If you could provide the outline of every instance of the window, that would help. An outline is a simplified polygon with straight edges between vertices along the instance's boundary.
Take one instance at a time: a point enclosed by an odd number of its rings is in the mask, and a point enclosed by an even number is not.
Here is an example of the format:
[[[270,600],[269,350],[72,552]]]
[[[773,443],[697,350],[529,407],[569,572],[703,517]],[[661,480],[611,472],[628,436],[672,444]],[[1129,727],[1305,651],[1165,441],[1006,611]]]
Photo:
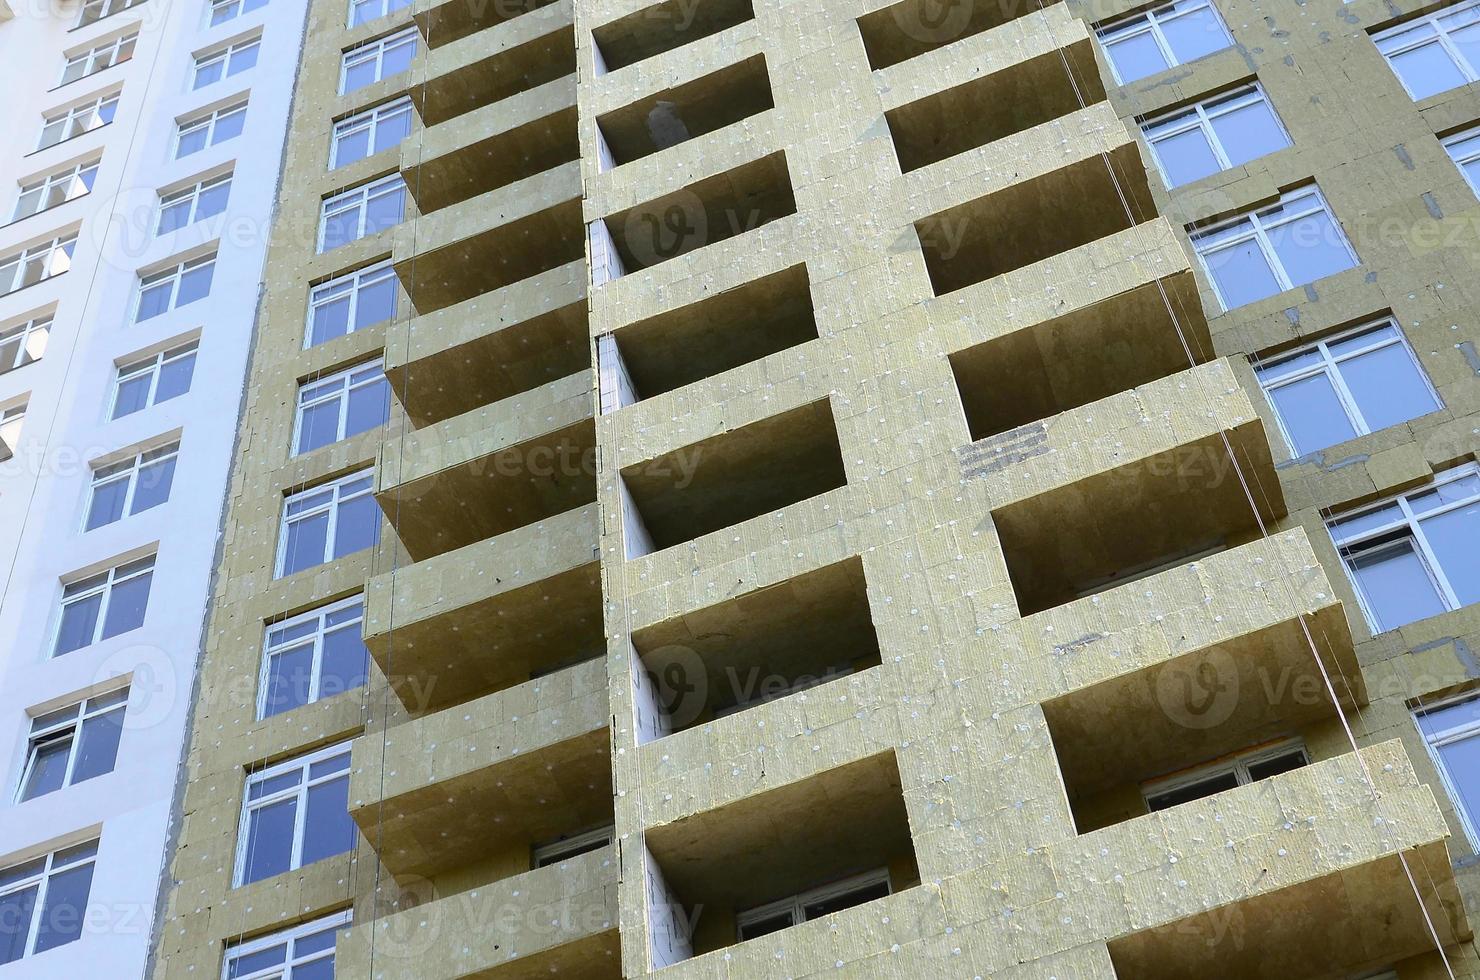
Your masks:
[[[0,446],[13,451],[18,446],[28,405],[23,403],[18,405],[13,405],[0,412]]]
[[[231,188],[232,174],[229,173],[204,180],[179,190],[161,196],[159,217],[156,227],[156,235],[162,235],[221,213],[225,210]]]
[[[1356,266],[1358,259],[1317,188],[1312,185],[1284,194],[1276,204],[1191,235],[1191,240],[1225,309],[1232,309]]]
[[[89,50],[71,56],[67,59],[59,85],[64,85],[131,59],[137,42],[139,32],[135,31],[99,45]]]
[[[77,26],[82,27],[100,20],[104,18],[131,8],[143,2],[143,0],[85,0]]]
[[[331,483],[301,491],[286,498],[279,541],[278,577],[289,575],[374,546],[379,541],[381,526],[380,510],[373,496],[373,471],[365,470],[336,480]]]
[[[1142,129],[1168,188],[1180,186],[1290,146],[1290,141],[1261,87],[1257,84],[1239,89],[1143,124]]]
[[[613,840],[614,828],[609,825],[597,829],[536,846],[532,853],[532,863],[534,868],[544,868],[611,845]]]
[[[323,200],[319,233],[318,251],[322,253],[395,226],[403,219],[405,204],[405,186],[399,173],[387,177]]]
[[[241,886],[349,851],[356,841],[356,828],[348,812],[350,743],[343,743],[265,768],[247,778],[236,864],[235,885]]]
[[[363,44],[345,52],[342,57],[340,94],[345,94],[407,70],[417,51],[417,28],[411,27],[385,37]]]
[[[1473,848],[1480,840],[1476,825],[1480,825],[1480,737],[1480,696],[1470,692],[1456,699],[1451,699],[1431,707],[1422,707],[1414,712],[1415,721],[1425,740],[1445,788],[1454,804],[1462,826]]]
[[[1480,601],[1480,468],[1471,463],[1437,475],[1432,486],[1420,489],[1329,522],[1330,531],[1374,633],[1380,633]]]
[[[1298,457],[1433,412],[1443,407],[1397,324],[1389,318],[1325,340],[1257,367],[1255,372],[1278,417],[1294,455]]]
[[[354,27],[371,21],[387,15],[392,12],[410,5],[411,0],[350,0],[349,27]]]
[[[386,261],[323,283],[311,290],[305,347],[310,347],[391,319],[395,315],[397,300],[397,282],[392,265]]]
[[[287,930],[227,947],[222,980],[332,980],[334,969],[336,935],[349,927],[352,912],[346,911],[300,925]]]
[[[116,522],[126,516],[132,516],[168,501],[179,450],[179,442],[172,442],[166,445],[140,452],[122,461],[94,468],[89,503],[83,530],[87,531]]]
[[[260,37],[247,39],[197,57],[195,61],[191,89],[197,90],[222,79],[250,69],[256,65],[260,49]]]
[[[185,261],[155,273],[141,277],[136,322],[142,322],[205,297],[210,291],[216,256],[213,254]]]
[[[346,165],[397,145],[410,133],[413,106],[409,98],[400,98],[357,114],[335,124],[332,139],[330,169]]]
[[[1218,12],[1209,0],[1178,0],[1097,28],[1097,34],[1119,82],[1124,85],[1172,67],[1186,63],[1231,46],[1232,39]]]
[[[887,869],[878,869],[739,913],[736,918],[738,940],[744,941],[776,932],[804,922],[889,895],[892,891]]]
[[[116,92],[44,117],[44,123],[37,150],[44,149],[113,122],[119,97]]]
[[[1374,34],[1373,41],[1415,102],[1480,78],[1480,2],[1472,0]]]
[[[128,687],[120,690],[97,696],[33,718],[30,728],[27,756],[17,801],[23,802],[112,771],[115,764],[129,692]]]
[[[1480,196],[1480,128],[1475,128],[1448,138],[1444,142],[1445,148],[1470,185],[1473,192]]]
[[[389,417],[390,392],[381,360],[371,364],[338,372],[321,380],[300,386],[295,421],[294,454],[305,453],[385,424]]]
[[[238,136],[243,130],[247,106],[247,102],[239,102],[212,112],[204,116],[180,123],[176,140],[175,158],[179,159]]]
[[[209,20],[210,26],[215,26],[241,15],[260,8],[266,5],[267,0],[212,0]]]
[[[0,870],[0,964],[10,963],[69,943],[79,938],[87,917],[87,908],[99,841],[93,841],[68,847],[24,863]]]
[[[59,656],[137,628],[143,624],[152,580],[155,558],[151,555],[116,566],[108,570],[65,585],[54,656]]]
[[[90,192],[93,188],[100,159],[96,158],[74,165],[64,170],[57,171],[22,185],[12,220],[19,220],[74,199]]]
[[[0,330],[0,373],[5,373],[40,359],[44,354],[53,317],[48,314]]]
[[[67,272],[76,246],[77,236],[75,232],[30,247],[21,252],[0,258],[0,295],[7,294]]]
[[[259,720],[363,686],[367,682],[368,652],[362,640],[363,598],[357,596],[291,618],[270,626],[267,630],[258,709]]]
[[[109,418],[115,420],[189,392],[199,342],[191,341],[137,361],[130,362],[119,367]]]
[[[1300,768],[1309,764],[1308,756],[1300,742],[1285,741],[1277,745],[1246,751],[1226,761],[1199,767],[1191,772],[1147,783],[1141,788],[1149,811],[1155,812]]]

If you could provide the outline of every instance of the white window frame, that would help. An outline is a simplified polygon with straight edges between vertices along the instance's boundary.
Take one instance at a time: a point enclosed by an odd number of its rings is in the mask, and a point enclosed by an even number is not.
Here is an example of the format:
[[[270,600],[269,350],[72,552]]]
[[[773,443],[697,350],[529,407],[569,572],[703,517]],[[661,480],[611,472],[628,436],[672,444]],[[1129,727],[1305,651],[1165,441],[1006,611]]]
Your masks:
[[[1297,453],[1295,442],[1273,397],[1276,389],[1320,375],[1325,375],[1334,389],[1338,402],[1359,437],[1373,432],[1339,368],[1340,364],[1391,346],[1399,346],[1403,348],[1416,372],[1423,380],[1440,409],[1443,401],[1406,337],[1406,333],[1394,317],[1389,316],[1377,319],[1283,353],[1267,362],[1254,361],[1256,378],[1279,425],[1282,435],[1293,456]],[[1396,330],[1397,336],[1373,341],[1369,344],[1337,356],[1331,352],[1331,346],[1386,326]],[[1312,353],[1320,354],[1319,364],[1266,379],[1265,375],[1277,372],[1280,365]]]
[[[51,879],[57,874],[89,864],[96,865],[99,839],[95,838],[54,849],[45,855],[44,860],[39,856],[0,869],[2,873],[41,860],[41,868],[37,873],[18,880],[0,889],[0,897],[33,887],[37,889],[32,909],[28,931],[21,955],[11,963],[24,961],[35,955],[35,947],[38,937],[38,927],[47,905],[48,894]],[[82,854],[63,863],[59,860],[58,855],[73,850],[83,850]],[[87,901],[91,902],[91,884]],[[84,850],[91,846],[90,854]]]
[[[252,36],[224,46],[218,47],[196,57],[193,62],[191,74],[191,91],[196,91],[227,79],[255,67],[256,61],[249,67],[232,71],[231,64],[234,56],[250,48],[258,48],[257,54],[260,59],[261,33]],[[204,83],[199,83],[199,76],[202,69],[219,62],[223,64],[221,77],[213,81]]]
[[[377,358],[298,385],[291,446],[293,455],[300,455],[298,448],[305,413],[307,409],[334,401],[339,403],[335,443],[345,439],[348,420],[348,403],[350,393],[357,389],[388,382],[385,376],[383,358]],[[337,381],[340,386],[331,393],[322,394],[306,403],[303,398],[306,389],[323,388]],[[355,376],[372,371],[376,372],[367,380],[356,380]]]
[[[1395,76],[1411,98],[1417,99],[1393,61],[1394,57],[1428,45],[1437,43],[1465,79],[1464,84],[1480,80],[1480,65],[1472,64],[1449,35],[1455,28],[1446,28],[1442,22],[1468,13],[1471,24],[1480,21],[1480,0],[1469,0],[1434,11],[1425,16],[1406,21],[1372,35],[1373,42]],[[1402,36],[1411,32],[1418,35],[1427,26],[1433,33],[1416,37],[1408,42],[1401,41]],[[1440,93],[1423,97],[1431,98]]]
[[[132,8],[144,2],[144,0],[86,0],[79,14],[78,19],[73,29],[81,28]],[[104,12],[94,17],[88,17],[89,8],[101,8]]]
[[[101,162],[101,156],[93,156],[64,169],[52,171],[20,186],[12,218],[12,223],[36,215],[91,193],[91,186],[82,181],[83,175],[90,173],[94,181]],[[45,204],[53,188],[67,184],[75,181],[81,182],[84,189],[81,193],[71,195],[54,204]],[[39,192],[39,207],[22,214],[21,209],[27,195]]]
[[[1415,552],[1448,613],[1463,607],[1423,530],[1421,521],[1472,505],[1480,496],[1463,498],[1417,514],[1411,506],[1410,498],[1420,496],[1446,484],[1480,474],[1480,463],[1467,463],[1443,471],[1422,486],[1357,509],[1334,515],[1327,520],[1327,527],[1370,630],[1375,636],[1382,632],[1358,578],[1352,570],[1350,551],[1361,548],[1364,543],[1403,531],[1413,543]],[[1401,516],[1382,525],[1366,529],[1346,539],[1337,536],[1337,525],[1396,504]],[[1389,542],[1377,547],[1389,547]]]
[[[1119,69],[1109,51],[1110,44],[1121,39],[1145,33],[1150,35],[1168,65],[1167,70],[1182,64],[1166,38],[1162,22],[1170,19],[1166,13],[1180,3],[1183,8],[1172,12],[1180,16],[1203,7],[1210,8],[1223,31],[1230,48],[1234,43],[1226,22],[1212,0],[1170,0],[1154,7],[1120,18],[1095,28],[1096,35],[1105,53],[1105,58],[1117,83],[1128,84],[1119,76]]]
[[[384,80],[387,76],[383,74],[385,55],[387,50],[409,43],[414,48],[419,48],[419,33],[417,28],[413,25],[406,28],[346,50],[342,53],[338,85],[338,94],[342,95],[346,94],[347,75],[351,67],[356,67],[365,62],[374,61],[376,65],[374,80],[357,87],[356,91]]]
[[[1207,259],[1208,254],[1225,249],[1233,244],[1253,240],[1268,264],[1280,288],[1271,296],[1297,287],[1290,278],[1270,239],[1270,231],[1302,219],[1323,210],[1340,235],[1341,244],[1351,259],[1353,267],[1360,265],[1360,259],[1336,216],[1316,184],[1312,183],[1282,194],[1278,200],[1227,220],[1193,231],[1190,236],[1191,242],[1211,286],[1223,309],[1231,309]],[[1249,223],[1249,231],[1218,240],[1212,248],[1204,249],[1198,241],[1219,235],[1241,223]],[[1303,198],[1311,198],[1311,204],[1302,209],[1279,214],[1274,221],[1264,216],[1281,209],[1288,209]]]
[[[154,316],[163,316],[180,308],[177,302],[180,281],[185,274],[207,266],[211,267],[212,284],[214,284],[214,267],[218,253],[212,252],[206,255],[184,260],[166,268],[148,274],[140,275],[138,279],[132,320],[136,323],[140,322],[139,317],[145,292],[149,289],[164,283],[169,282],[169,301],[164,310]],[[209,296],[209,287],[205,295]]]
[[[362,628],[365,608],[365,595],[358,595],[317,607],[297,615],[267,625],[264,635],[262,660],[259,672],[256,717],[259,721],[269,717],[266,713],[271,661],[276,649],[299,646],[311,640],[313,649],[309,696],[303,707],[322,699],[322,680],[324,645],[327,616],[354,607],[359,607],[359,617],[335,624],[331,629],[336,632],[355,624]],[[312,633],[276,644],[272,642],[272,633],[310,622],[316,625]],[[271,717],[287,713],[281,710]]]
[[[8,295],[64,274],[70,269],[71,260],[78,238],[77,232],[71,232],[31,246],[21,251],[0,257],[0,292],[0,296]],[[65,254],[67,268],[51,272],[29,282],[25,281],[27,267],[39,261],[45,269],[53,266],[58,254]],[[7,275],[5,269],[11,270]]]
[[[16,450],[18,441],[23,429],[29,402],[23,402],[5,407],[0,413],[0,450],[8,450],[12,453]],[[8,438],[14,430],[14,439]]]
[[[62,784],[56,791],[72,786],[81,740],[82,727],[86,721],[117,713],[122,727],[122,716],[126,713],[130,690],[128,686],[96,694],[61,708],[31,716],[32,725],[27,737],[26,756],[20,779],[14,794],[14,803],[28,802],[22,795],[34,771],[40,748],[67,732],[71,739]],[[35,722],[67,710],[72,712],[71,717],[57,721],[40,729],[35,728]],[[38,799],[48,794],[40,794],[29,799]]]
[[[200,180],[188,186],[160,195],[154,226],[155,237],[182,230],[199,221],[223,213],[225,209],[212,215],[200,216],[197,212],[201,195],[206,191],[214,190],[225,184],[229,194],[234,172],[228,172]],[[183,201],[189,201],[188,216],[184,223],[171,231],[160,231],[166,209]]]
[[[1202,132],[1219,166],[1219,172],[1226,171],[1234,166],[1213,125],[1214,119],[1260,102],[1265,105],[1288,146],[1293,144],[1287,129],[1260,82],[1256,82],[1216,94],[1191,105],[1145,120],[1140,127],[1145,141],[1152,151],[1152,158],[1165,185],[1170,189],[1180,185],[1174,185],[1157,148],[1158,142],[1196,130]],[[1154,135],[1152,131],[1159,127],[1168,127]],[[1168,126],[1179,120],[1185,120],[1180,125]]]
[[[1466,164],[1480,164],[1480,125],[1445,138],[1442,143],[1446,151],[1475,195],[1480,198],[1480,182],[1466,170]]]
[[[233,887],[242,887],[246,870],[249,818],[252,811],[296,797],[294,829],[289,866],[280,874],[302,868],[302,849],[306,838],[307,800],[309,789],[338,779],[349,780],[351,771],[350,759],[352,742],[346,741],[291,758],[249,774],[244,784],[237,836],[237,843],[234,861]],[[255,800],[250,798],[250,787],[295,770],[302,771],[302,778],[293,787],[265,795]],[[316,779],[310,779],[310,771],[313,764],[342,756],[346,766]]]
[[[211,0],[206,15],[206,23],[208,27],[214,27],[261,8],[267,5],[268,0]],[[216,14],[227,10],[231,11],[224,16],[218,18]]]
[[[9,364],[0,361],[0,374],[4,374],[38,360],[44,355],[44,349],[53,322],[54,314],[47,313],[31,317],[24,321],[13,323],[0,329],[0,345],[19,335],[20,340],[14,357]],[[38,335],[42,337],[42,352],[30,357],[31,339]]]
[[[102,597],[91,640],[67,653],[85,649],[111,637],[102,637],[115,589],[121,584],[147,575],[152,576],[157,566],[157,554],[149,554],[117,563],[104,571],[74,577],[73,581],[63,583],[62,598],[59,604],[52,640],[49,646],[53,657],[65,655],[55,652],[60,641],[65,609],[69,605],[98,595]],[[70,597],[66,595],[67,590],[96,578],[103,578],[102,582],[80,591]],[[148,599],[152,595],[152,580],[146,601],[146,610]],[[118,637],[124,633],[113,634]]]
[[[248,100],[242,99],[207,113],[181,121],[177,126],[173,144],[172,158],[178,160],[197,152],[202,152],[236,136],[227,137],[218,142],[216,138],[216,129],[222,119],[239,113],[244,117],[248,107]],[[206,131],[206,141],[200,150],[181,155],[181,145],[186,136],[193,134],[203,129]],[[243,117],[242,132],[245,132],[245,121]]]
[[[1176,775],[1145,782],[1140,786],[1142,800],[1149,812],[1165,812],[1151,809],[1151,799],[1231,773],[1236,777],[1239,788],[1255,782],[1249,771],[1249,766],[1275,759],[1299,751],[1305,759],[1305,766],[1312,764],[1312,758],[1301,737],[1291,737],[1270,745],[1259,746],[1241,751],[1226,759],[1198,766]]]
[[[379,128],[384,118],[399,114],[413,114],[413,104],[408,95],[374,106],[341,120],[334,125],[331,135],[331,141],[329,169],[336,169],[341,165],[338,160],[340,142],[342,138],[362,130],[370,130],[369,145],[373,148],[375,131]],[[363,159],[373,155],[375,151],[371,149]]]
[[[188,357],[198,356],[199,340],[195,339],[160,351],[153,355],[118,365],[109,399],[107,421],[125,417],[116,415],[119,394],[122,383],[146,372],[150,373],[150,381],[144,405],[137,412],[141,412],[157,404],[156,398],[159,378],[164,365]],[[192,381],[194,368],[192,365]]]
[[[133,30],[81,52],[76,53],[67,57],[56,88],[68,85],[131,59],[138,40],[139,31]],[[68,72],[75,64],[82,64],[86,66],[83,73],[72,78],[67,77]],[[127,47],[127,55],[117,59],[117,55]],[[99,63],[106,56],[106,63]]]
[[[313,337],[314,314],[318,308],[338,300],[347,291],[349,306],[346,318],[346,336],[356,332],[355,326],[362,290],[366,288],[368,279],[371,286],[388,279],[395,283],[396,277],[392,261],[384,260],[323,282],[311,287],[308,314],[305,325],[303,347],[308,349],[314,346]],[[388,321],[395,318],[399,304],[399,287],[397,283],[395,301]]]
[[[1480,850],[1480,829],[1460,801],[1464,799],[1454,783],[1439,750],[1444,746],[1480,736],[1480,718],[1444,730],[1431,735],[1422,730],[1420,716],[1480,698],[1480,691],[1470,690],[1415,707],[1410,716],[1437,772],[1465,834],[1473,848]]]
[[[122,512],[116,520],[99,525],[94,530],[122,521],[135,514],[132,509],[138,484],[139,473],[142,468],[173,459],[178,464],[180,441],[176,439],[157,446],[139,450],[131,456],[93,467],[86,507],[82,515],[80,527],[82,533],[88,533],[86,525],[97,492],[100,488],[126,480],[128,485],[125,491]],[[169,501],[168,494],[165,499],[154,506],[160,506]],[[173,474],[169,492],[173,492]]]
[[[352,910],[342,911],[274,933],[226,946],[220,980],[279,980],[300,968],[335,956],[336,944],[332,943],[324,950],[298,957],[292,949],[298,939],[331,930],[342,930],[352,923]],[[263,969],[231,976],[233,961],[278,946],[285,946],[284,960]]]
[[[737,941],[744,941],[743,932],[745,927],[756,922],[776,917],[790,909],[792,916],[792,927],[806,922],[805,906],[831,899],[883,883],[889,894],[893,894],[893,885],[887,868],[878,868],[805,891],[792,896],[736,913],[735,925]]]
[[[90,115],[99,119],[105,107],[111,107],[115,115],[121,92],[115,91],[72,106],[66,109],[43,115],[43,124],[37,145],[37,152],[58,145],[69,140],[112,124],[112,117],[105,121],[87,127],[76,132],[69,132],[77,121]],[[64,123],[61,133],[65,134],[50,142],[46,142],[46,131],[59,123]]]
[[[346,205],[354,204],[359,210],[356,237],[338,243],[337,248],[368,237],[366,227],[370,201],[374,198],[388,197],[392,192],[401,195],[401,214],[404,222],[407,192],[405,183],[398,172],[322,199],[316,250],[321,255],[325,250],[325,238],[331,217],[349,209]],[[379,229],[373,234],[378,234],[388,229]]]
[[[374,494],[374,467],[368,467],[324,483],[314,485],[285,496],[280,515],[274,578],[282,578],[286,574],[297,574],[323,565],[335,560],[332,556],[337,540],[339,509],[347,501]],[[322,560],[292,573],[285,573],[289,530],[293,523],[304,521],[325,512],[329,515],[325,538],[325,551]],[[288,508],[296,500],[321,494],[332,491],[327,503],[319,505],[289,517]],[[347,494],[342,493],[346,485],[368,478],[369,482],[366,489]]]
[[[555,865],[574,857],[611,845],[614,840],[614,825],[610,824],[588,831],[538,845],[531,849],[531,868],[536,870]]]

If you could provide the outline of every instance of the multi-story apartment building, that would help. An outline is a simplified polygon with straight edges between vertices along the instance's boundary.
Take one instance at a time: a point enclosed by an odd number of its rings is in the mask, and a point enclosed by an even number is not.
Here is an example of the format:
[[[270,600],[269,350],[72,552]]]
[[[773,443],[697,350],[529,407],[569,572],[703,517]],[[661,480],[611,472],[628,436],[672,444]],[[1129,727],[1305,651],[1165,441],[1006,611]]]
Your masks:
[[[1480,975],[1469,922],[1480,895],[1480,611],[1480,197],[1480,5],[1384,1],[1181,0],[1153,7],[1130,0],[514,0],[311,0],[286,162],[186,768],[183,814],[154,976],[363,980],[767,976],[1414,978]]]
[[[0,547],[0,978],[144,976],[175,810],[176,762],[183,748],[248,356],[305,14],[298,0],[92,0],[55,3],[16,1],[0,26],[1,129],[7,134],[0,157]]]

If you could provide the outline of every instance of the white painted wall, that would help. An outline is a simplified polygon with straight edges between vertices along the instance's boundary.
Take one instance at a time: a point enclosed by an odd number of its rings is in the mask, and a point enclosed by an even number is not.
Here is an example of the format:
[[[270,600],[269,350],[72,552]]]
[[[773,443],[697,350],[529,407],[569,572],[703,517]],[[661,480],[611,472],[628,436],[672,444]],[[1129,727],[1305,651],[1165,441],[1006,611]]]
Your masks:
[[[79,941],[0,968],[0,978],[142,977],[146,962],[227,478],[305,12],[305,0],[280,0],[209,28],[207,0],[153,0],[76,30],[80,0],[7,0],[14,16],[0,22],[0,221],[11,219],[20,181],[101,148],[102,166],[92,194],[0,228],[0,253],[80,224],[80,239],[70,272],[0,298],[0,327],[32,311],[56,307],[50,343],[42,360],[0,376],[0,409],[23,396],[30,403],[15,458],[0,465],[0,868],[101,830],[100,853],[90,900],[92,921]],[[114,772],[23,804],[15,804],[30,717],[131,673],[134,686]],[[63,577],[157,546],[158,556],[145,624],[137,630],[54,659],[50,657]],[[181,452],[169,503],[85,534],[80,529],[91,477],[88,461],[175,430],[180,432]],[[115,422],[105,421],[116,365],[193,330],[201,336],[191,393]],[[219,256],[210,297],[141,324],[131,322],[139,269],[217,242]],[[226,213],[158,240],[150,236],[159,188],[234,162],[235,176]],[[176,162],[171,159],[176,118],[250,92],[244,135]],[[113,124],[34,154],[45,111],[120,85],[123,97]],[[194,54],[260,29],[264,34],[256,68],[191,93]],[[141,30],[133,60],[56,90],[67,54],[134,24]]]

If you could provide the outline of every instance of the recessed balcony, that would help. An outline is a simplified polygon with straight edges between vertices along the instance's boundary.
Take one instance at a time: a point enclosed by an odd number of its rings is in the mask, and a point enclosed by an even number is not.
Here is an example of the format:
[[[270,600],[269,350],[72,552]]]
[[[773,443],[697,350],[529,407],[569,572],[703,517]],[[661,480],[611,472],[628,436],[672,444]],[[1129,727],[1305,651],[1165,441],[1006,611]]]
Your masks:
[[[593,28],[592,33],[599,70],[614,71],[721,32],[754,18],[751,0],[708,0],[700,5],[688,0],[665,0],[659,3],[649,4],[626,16]]]
[[[971,0],[959,3],[943,3],[938,0],[901,0],[896,4],[871,12],[857,20],[871,68],[880,70],[1005,24],[1046,7],[1057,0]]]
[[[674,87],[653,93],[599,117],[597,123],[615,164],[627,163],[720,129],[773,108],[774,102],[764,55],[758,55]]]
[[[549,6],[560,0],[416,0],[413,7],[413,16],[429,48],[436,48]]]
[[[568,0],[561,1],[441,46],[434,46],[427,56],[425,76],[410,87],[409,93],[425,127],[433,127],[457,117],[575,73],[575,47],[572,6]]]

